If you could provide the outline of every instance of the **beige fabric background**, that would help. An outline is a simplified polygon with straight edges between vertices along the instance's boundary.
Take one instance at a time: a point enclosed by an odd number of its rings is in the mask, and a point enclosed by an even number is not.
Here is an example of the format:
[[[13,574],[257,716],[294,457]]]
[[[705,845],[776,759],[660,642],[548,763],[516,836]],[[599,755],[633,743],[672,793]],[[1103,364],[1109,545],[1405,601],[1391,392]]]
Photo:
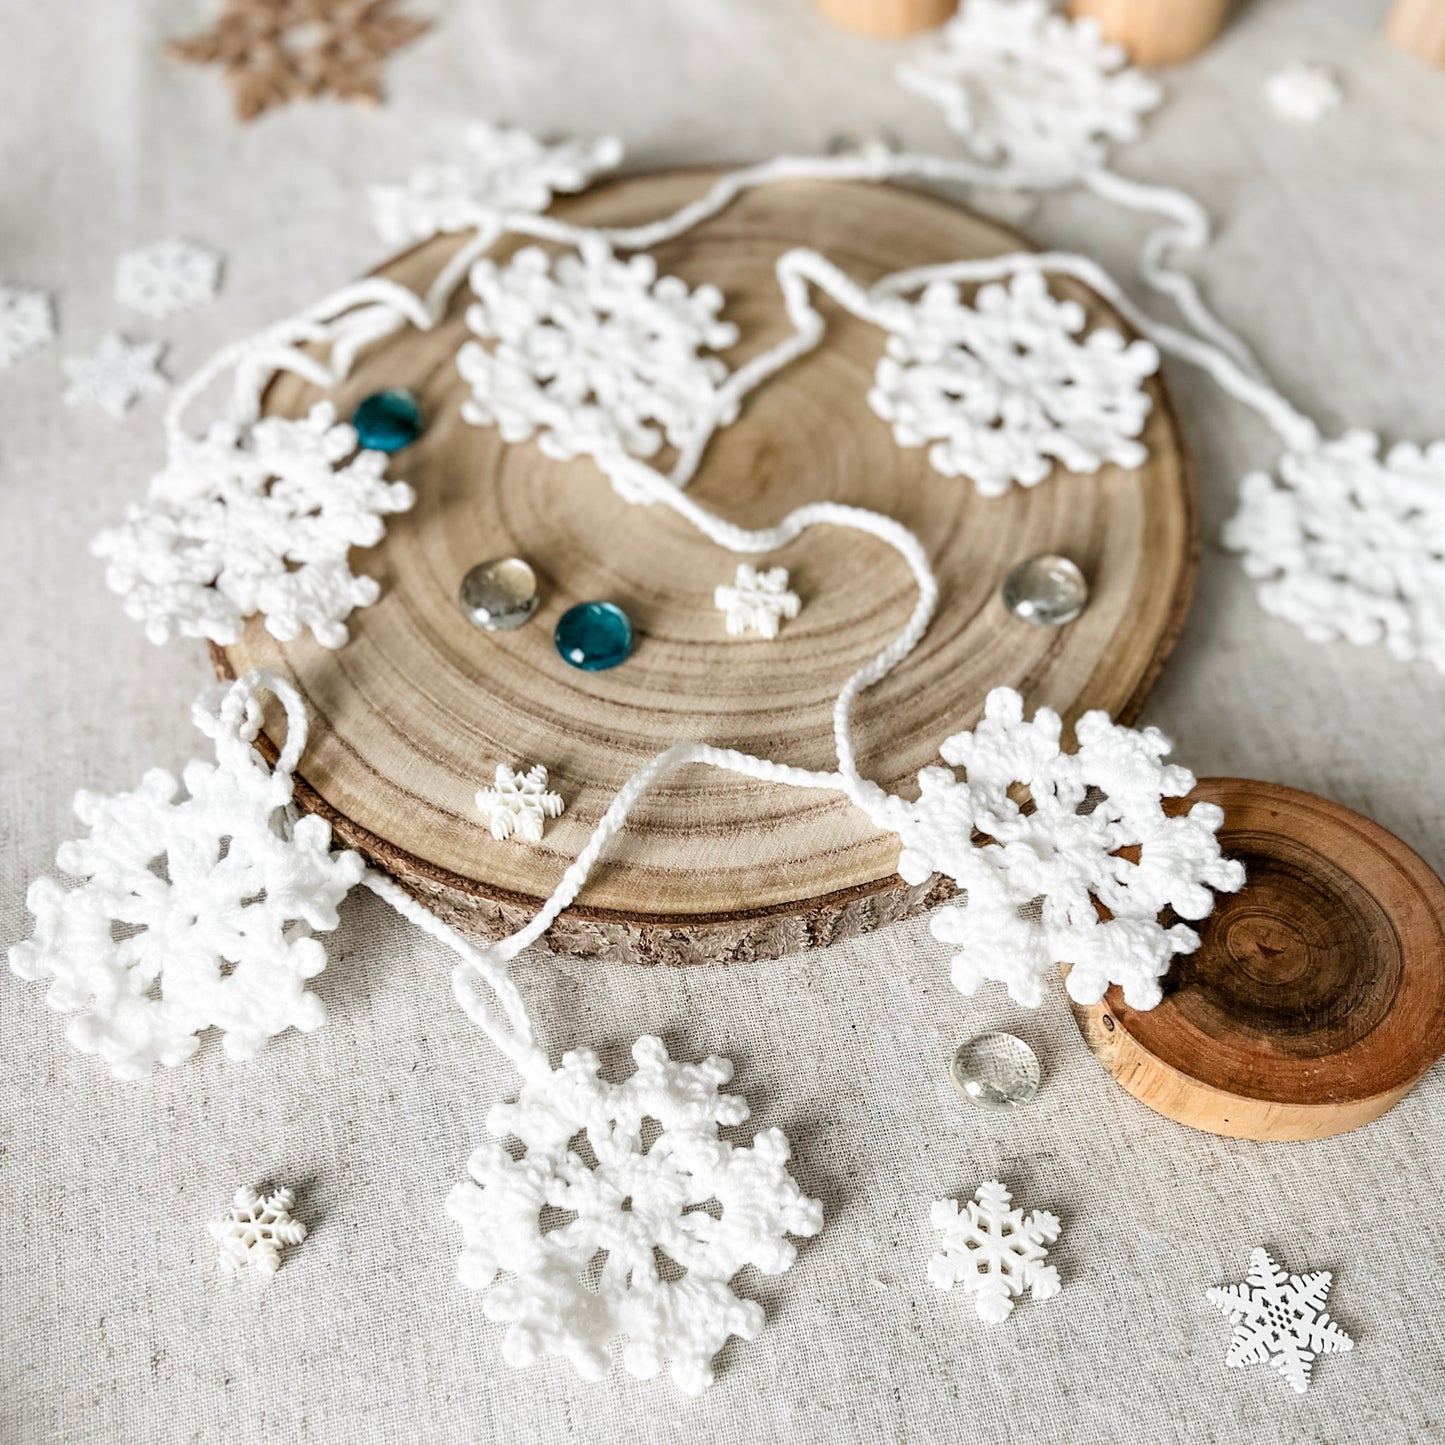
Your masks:
[[[1387,1118],[1354,1135],[1310,1145],[1260,1146],[1191,1134],[1152,1116],[1102,1076],[1058,1000],[1029,1015],[995,995],[966,1004],[921,919],[827,953],[727,971],[668,973],[534,959],[521,972],[547,1040],[596,1043],[615,1065],[638,1032],[659,1031],[681,1055],[729,1054],[758,1126],[781,1125],[795,1142],[799,1180],[826,1202],[828,1226],[784,1278],[743,1282],[769,1313],[763,1340],[723,1351],[720,1384],[699,1402],[621,1374],[590,1388],[555,1361],[519,1375],[499,1361],[500,1332],[451,1278],[458,1237],[440,1207],[509,1074],[449,1001],[446,956],[367,895],[350,901],[319,988],[332,1014],[321,1034],[285,1037],[251,1067],[224,1067],[213,1043],[190,1066],[120,1086],[66,1047],[38,989],[0,973],[0,1439],[9,1442],[767,1441],[1398,1442],[1445,1439],[1442,1077],[1438,1069]],[[222,342],[305,303],[381,258],[360,206],[365,183],[403,174],[473,114],[519,121],[541,132],[617,130],[637,167],[817,148],[837,129],[883,123],[917,147],[950,144],[934,114],[889,79],[897,50],[833,33],[799,0],[475,0],[435,6],[437,29],[390,67],[388,108],[300,107],[240,130],[216,77],[162,60],[161,40],[194,29],[214,7],[203,0],[4,0],[0,7],[0,274],[59,292],[62,343],[0,377],[0,762],[0,936],[28,932],[22,892],[71,829],[72,790],[129,788],[149,765],[179,766],[198,746],[187,705],[208,674],[200,647],[151,648],[106,590],[86,540],[141,488],[161,451],[154,403],[119,426],[95,410],[65,411],[58,362],[113,326],[170,341],[169,372],[181,377]],[[1205,60],[1169,75],[1170,102],[1120,168],[1192,188],[1220,221],[1203,277],[1290,394],[1323,421],[1423,441],[1445,434],[1445,80],[1392,53],[1378,37],[1378,3],[1258,0]],[[1312,789],[1367,812],[1445,866],[1445,787],[1438,765],[1445,678],[1370,651],[1314,646],[1260,614],[1235,563],[1209,547],[1190,624],[1147,710],[1197,771],[1250,774]],[[927,1285],[928,1202],[994,1175],[1063,1218],[1063,1295],[988,1330],[965,1300]],[[1327,1357],[1303,1401],[1266,1370],[1224,1371],[1228,1324],[1203,1299],[1207,1286],[1240,1278],[1257,1242],[1298,1268],[1335,1270],[1334,1311],[1359,1342],[1353,1355]],[[290,1181],[313,1235],[268,1289],[218,1281],[204,1224],[241,1181]],[[178,231],[227,253],[224,293],[204,312],[158,325],[121,313],[109,296],[116,251]],[[1031,1039],[1048,1072],[1037,1106],[1005,1119],[965,1110],[949,1090],[942,1061],[961,1036],[997,1023]],[[1215,535],[1241,471],[1274,455],[1257,425],[1177,367],[1170,375],[1197,456],[1204,523]],[[1260,96],[1271,68],[1306,55],[1340,69],[1349,106],[1313,131],[1276,121]],[[1059,199],[1028,223],[1039,238],[1091,251],[1126,278],[1137,228],[1087,200]]]

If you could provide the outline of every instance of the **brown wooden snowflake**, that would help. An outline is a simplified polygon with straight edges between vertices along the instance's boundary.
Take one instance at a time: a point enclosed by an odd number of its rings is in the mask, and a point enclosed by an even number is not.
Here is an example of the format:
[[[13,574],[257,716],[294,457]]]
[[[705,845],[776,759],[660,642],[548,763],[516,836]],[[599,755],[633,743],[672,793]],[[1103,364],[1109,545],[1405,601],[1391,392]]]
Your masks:
[[[243,122],[294,100],[330,95],[370,105],[381,102],[380,68],[389,55],[427,31],[430,22],[392,13],[395,0],[227,0],[212,29],[187,39],[170,41],[167,53],[188,62],[221,65],[234,94],[236,113]]]

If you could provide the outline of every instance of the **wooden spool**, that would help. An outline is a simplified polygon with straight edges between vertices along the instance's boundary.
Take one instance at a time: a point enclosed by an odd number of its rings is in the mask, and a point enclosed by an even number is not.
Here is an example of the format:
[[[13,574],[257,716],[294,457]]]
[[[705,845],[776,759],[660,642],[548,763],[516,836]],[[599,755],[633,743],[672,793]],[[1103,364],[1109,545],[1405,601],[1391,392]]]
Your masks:
[[[1386,22],[1385,33],[1390,42],[1427,65],[1438,67],[1445,66],[1445,0],[1396,0]]]
[[[1069,13],[1075,17],[1089,17],[1097,20],[1106,39],[1124,46],[1133,64],[1147,66],[1171,65],[1192,58],[1214,41],[1226,24],[1234,0],[1070,0]]]
[[[856,33],[876,38],[894,38],[909,35],[944,24],[957,9],[957,0],[814,0],[818,10],[837,25]]]
[[[1225,853],[1244,862],[1248,879],[1240,893],[1219,896],[1213,915],[1199,926],[1200,950],[1176,960],[1166,980],[1164,1002],[1149,1012],[1131,1010],[1114,987],[1097,1006],[1073,1006],[1076,1019],[1092,1051],[1129,1093],[1166,1118],[1212,1133],[1263,1141],[1323,1138],[1370,1122],[1398,1102],[1445,1051],[1445,886],[1413,851],[1382,827],[1333,802],[1276,784],[1238,779],[1204,779],[1191,797],[1219,803],[1226,812],[1220,835]]]
[[[336,400],[344,416],[370,391],[405,384],[418,394],[429,422],[421,440],[395,458],[390,473],[413,483],[419,499],[354,566],[381,581],[380,602],[352,615],[349,645],[329,652],[307,637],[279,644],[254,617],[236,645],[213,652],[221,675],[273,667],[293,679],[310,707],[311,734],[298,779],[298,800],[440,914],[469,932],[495,937],[528,921],[582,847],[622,781],[677,740],[704,740],[817,770],[835,766],[830,710],[844,679],[899,633],[917,599],[911,576],[893,551],[861,534],[819,526],[765,561],[786,565],[805,608],[774,642],[728,638],[711,594],[738,563],[669,512],[625,505],[586,458],[565,465],[461,420],[456,351],[466,339],[464,287],[445,322],[428,335],[407,330],[365,352]],[[883,337],[826,303],[826,342],[771,380],[714,440],[691,491],[704,503],[747,527],[773,523],[804,501],[840,500],[892,514],[921,537],[940,579],[942,598],[929,635],[903,666],[859,701],[855,730],[861,768],[889,788],[910,788],[945,736],[978,720],[988,688],[1007,683],[1070,717],[1091,706],[1134,717],[1184,618],[1193,581],[1196,539],[1189,471],[1162,379],[1152,379],[1147,463],[980,499],[970,482],[934,473],[922,449],[902,450],[865,402]],[[673,775],[643,799],[547,942],[575,954],[675,963],[768,957],[848,936],[927,907],[946,887],[907,888],[894,872],[899,847],[843,798],[692,768]],[[721,285],[743,337],[728,359],[734,366],[788,333],[772,268],[789,246],[813,245],[865,283],[904,266],[1018,250],[1024,242],[1001,226],[930,195],[899,187],[791,182],[750,192],[719,216],[656,252],[662,272]],[[568,807],[539,844],[495,841],[480,824],[473,798],[501,763],[544,763]],[[1016,561],[1060,551],[1082,566],[1093,592],[1084,617],[1063,630],[1033,628],[1002,611],[999,585]],[[525,556],[542,580],[539,613],[518,631],[488,635],[460,614],[459,579],[482,558]],[[613,671],[587,674],[564,665],[551,639],[560,612],[587,598],[612,598],[630,613],[638,638],[633,658]],[[695,170],[627,179],[567,202],[561,213],[590,224],[629,224],[663,215],[704,191],[714,174]],[[394,261],[382,273],[421,290],[459,243],[442,237]],[[297,415],[317,394],[290,375],[269,391],[268,408]],[[1092,317],[1126,327],[1082,285],[1058,282]]]

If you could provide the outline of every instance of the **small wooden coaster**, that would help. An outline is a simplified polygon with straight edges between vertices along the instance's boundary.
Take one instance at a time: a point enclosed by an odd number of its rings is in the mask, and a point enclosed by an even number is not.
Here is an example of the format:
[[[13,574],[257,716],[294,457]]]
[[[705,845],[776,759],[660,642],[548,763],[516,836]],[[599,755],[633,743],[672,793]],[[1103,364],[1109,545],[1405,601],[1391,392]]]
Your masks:
[[[1220,895],[1213,915],[1198,927],[1203,943],[1196,953],[1177,959],[1165,981],[1165,1000],[1152,1011],[1130,1010],[1116,986],[1094,1007],[1074,1005],[1075,1018],[1094,1054],[1129,1093],[1163,1116],[1206,1132],[1263,1141],[1323,1138],[1370,1122],[1398,1102],[1445,1051],[1445,886],[1419,856],[1378,824],[1321,797],[1266,782],[1214,777],[1202,780],[1188,801],[1214,801],[1225,809],[1222,849],[1247,867],[1246,885],[1238,894]]]

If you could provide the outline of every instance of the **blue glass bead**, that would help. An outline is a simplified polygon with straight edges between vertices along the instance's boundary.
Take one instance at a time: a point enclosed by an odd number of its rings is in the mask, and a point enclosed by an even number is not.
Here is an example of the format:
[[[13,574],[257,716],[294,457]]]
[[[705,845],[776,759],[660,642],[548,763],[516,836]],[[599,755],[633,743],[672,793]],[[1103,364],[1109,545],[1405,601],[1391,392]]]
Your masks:
[[[422,431],[421,409],[414,395],[406,389],[387,389],[369,395],[358,405],[352,419],[361,447],[390,454],[398,451],[415,441]]]
[[[589,601],[574,606],[566,611],[559,620],[554,635],[557,650],[567,663],[582,670],[599,671],[615,667],[627,659],[632,649],[632,628],[627,615],[616,605],[603,601]]]

